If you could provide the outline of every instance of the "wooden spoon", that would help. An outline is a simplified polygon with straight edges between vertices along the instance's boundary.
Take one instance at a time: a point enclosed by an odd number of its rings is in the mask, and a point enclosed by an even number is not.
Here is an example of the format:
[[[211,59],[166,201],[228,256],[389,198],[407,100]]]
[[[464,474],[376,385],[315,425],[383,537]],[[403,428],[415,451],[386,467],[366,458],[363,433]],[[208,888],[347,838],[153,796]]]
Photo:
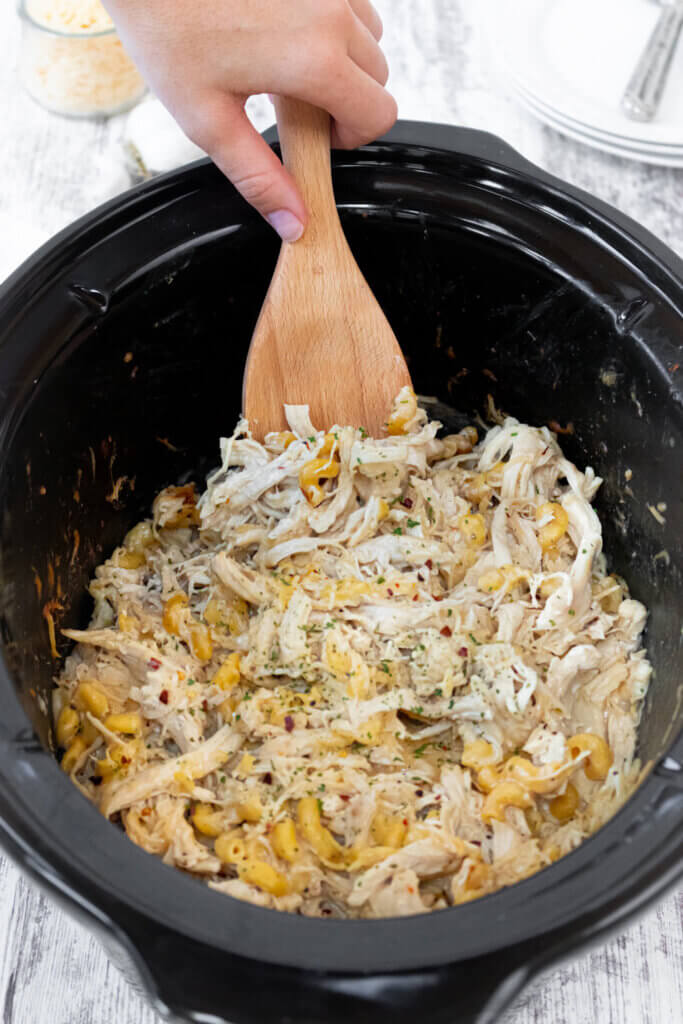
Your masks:
[[[395,335],[355,261],[341,227],[332,187],[330,149],[330,121],[328,113],[300,101],[279,98],[276,102],[278,126],[284,162],[300,188],[310,216],[303,236],[293,244],[284,243],[251,341],[243,384],[243,409],[255,437],[262,440],[266,432],[286,429],[283,404],[309,404],[312,423],[319,429],[327,429],[334,424],[362,426],[373,436],[380,436],[397,393],[412,380]]]

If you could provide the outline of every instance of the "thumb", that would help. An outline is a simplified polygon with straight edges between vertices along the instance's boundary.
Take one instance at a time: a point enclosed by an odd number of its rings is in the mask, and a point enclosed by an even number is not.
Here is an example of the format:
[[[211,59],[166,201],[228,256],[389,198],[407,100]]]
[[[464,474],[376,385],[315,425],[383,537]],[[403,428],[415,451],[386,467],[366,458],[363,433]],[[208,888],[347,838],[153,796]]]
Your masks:
[[[236,103],[231,106],[221,124],[214,126],[212,145],[209,152],[215,163],[241,194],[267,220],[285,242],[294,242],[301,237],[307,218],[305,205],[294,181],[275,154],[252,125],[241,105]]]

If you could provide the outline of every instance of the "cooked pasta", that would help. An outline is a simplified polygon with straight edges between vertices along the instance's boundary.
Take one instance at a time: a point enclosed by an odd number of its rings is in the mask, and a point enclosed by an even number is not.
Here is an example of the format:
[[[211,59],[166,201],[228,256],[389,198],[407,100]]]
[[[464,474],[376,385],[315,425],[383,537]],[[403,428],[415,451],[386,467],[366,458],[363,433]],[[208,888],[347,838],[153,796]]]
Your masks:
[[[90,589],[96,607],[88,629],[65,631],[76,643],[54,690],[54,712],[63,768],[106,817],[119,821],[133,842],[225,893],[260,905],[317,916],[370,917],[414,914],[466,902],[518,881],[571,851],[615,812],[636,785],[640,768],[634,756],[638,717],[652,670],[639,641],[647,613],[605,565],[600,523],[590,504],[601,482],[590,468],[582,472],[564,457],[553,433],[506,418],[478,440],[474,427],[443,438],[406,389],[397,398],[386,438],[373,439],[362,429],[341,425],[323,434],[310,423],[307,407],[285,407],[290,430],[255,442],[244,419],[221,445],[221,462],[200,498],[192,486],[165,488],[154,502],[152,519],[136,526],[96,573]]]

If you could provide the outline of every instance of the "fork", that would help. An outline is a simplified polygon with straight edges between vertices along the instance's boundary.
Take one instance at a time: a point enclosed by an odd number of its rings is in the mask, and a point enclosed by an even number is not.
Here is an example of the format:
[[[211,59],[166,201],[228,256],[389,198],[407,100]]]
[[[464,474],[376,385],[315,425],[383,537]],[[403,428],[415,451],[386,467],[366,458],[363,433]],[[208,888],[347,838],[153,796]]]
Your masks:
[[[679,0],[659,0],[664,6],[654,30],[628,84],[621,103],[624,113],[632,120],[646,122],[653,120],[658,110],[673,58],[683,26],[683,2]]]

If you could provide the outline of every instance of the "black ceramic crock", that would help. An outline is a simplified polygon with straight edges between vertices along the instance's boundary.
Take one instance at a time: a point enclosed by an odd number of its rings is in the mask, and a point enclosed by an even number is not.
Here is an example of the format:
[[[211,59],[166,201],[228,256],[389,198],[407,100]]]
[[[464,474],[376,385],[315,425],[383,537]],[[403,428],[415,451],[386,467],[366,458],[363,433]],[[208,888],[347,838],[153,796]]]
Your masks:
[[[217,441],[237,420],[245,351],[276,257],[276,238],[207,161],[132,190],[84,218],[45,246],[0,289],[0,702],[0,840],[19,865],[89,926],[145,988],[159,1009],[183,1019],[241,1024],[454,1022],[493,1021],[529,978],[579,947],[601,938],[671,886],[681,868],[683,806],[681,717],[682,497],[683,410],[681,400],[683,265],[675,255],[625,216],[536,169],[491,135],[433,125],[403,123],[378,144],[334,157],[335,190],[352,249],[406,351],[416,388],[468,413],[481,411],[489,394],[507,411],[531,422],[560,424],[567,455],[605,477],[598,502],[610,564],[651,609],[646,640],[655,671],[641,726],[639,755],[648,766],[647,779],[616,817],[572,854],[521,884],[462,907],[406,919],[371,921],[314,920],[268,911],[218,894],[140,850],[81,797],[48,751],[50,722],[41,711],[60,663],[51,657],[47,622],[82,627],[88,619],[87,580],[132,524],[147,513],[154,494],[167,483],[202,478],[217,461]]]

